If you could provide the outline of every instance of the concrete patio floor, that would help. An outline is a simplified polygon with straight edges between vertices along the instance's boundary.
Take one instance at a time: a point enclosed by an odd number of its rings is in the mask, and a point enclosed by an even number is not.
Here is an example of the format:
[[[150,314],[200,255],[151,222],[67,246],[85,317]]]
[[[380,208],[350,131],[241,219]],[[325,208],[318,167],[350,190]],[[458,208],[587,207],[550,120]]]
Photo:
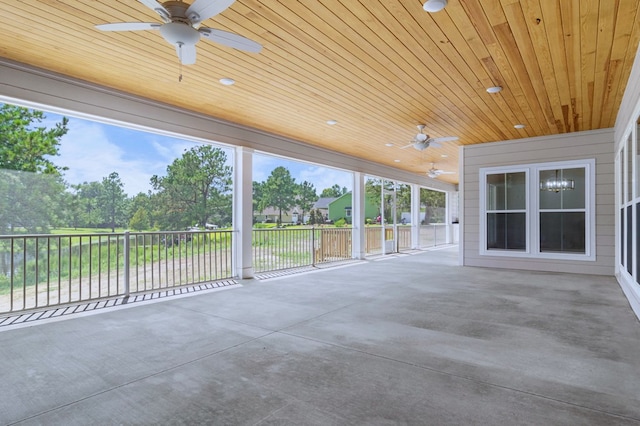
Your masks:
[[[181,424],[188,425],[435,425],[472,424],[597,425],[640,424],[640,326],[614,278],[458,267],[456,248],[395,257],[263,281],[249,280],[223,291],[214,291],[122,309],[104,309],[88,315],[0,331],[0,424],[41,425]]]

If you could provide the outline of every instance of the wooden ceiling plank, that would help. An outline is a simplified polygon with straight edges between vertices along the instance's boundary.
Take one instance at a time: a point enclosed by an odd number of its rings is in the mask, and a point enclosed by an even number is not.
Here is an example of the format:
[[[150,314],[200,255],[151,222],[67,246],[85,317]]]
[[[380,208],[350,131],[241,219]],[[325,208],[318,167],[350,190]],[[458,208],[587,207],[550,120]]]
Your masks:
[[[507,67],[499,67],[495,61],[503,56],[493,57],[477,33],[474,25],[478,24],[479,19],[470,20],[466,10],[470,10],[474,13],[483,13],[478,4],[474,5],[470,2],[462,2],[460,7],[448,7],[447,12],[455,26],[468,43],[472,53],[480,60],[490,79],[483,83],[483,87],[502,86],[506,89],[497,96],[493,96],[501,110],[508,110],[513,119],[509,124],[525,123],[529,124],[525,129],[517,130],[521,133],[512,133],[511,137],[516,138],[521,137],[523,131],[528,137],[539,134],[540,130],[533,116],[524,103],[517,100],[515,94],[520,89],[508,83],[515,80],[515,76],[508,72]],[[495,39],[491,33],[491,41],[495,46]],[[493,55],[498,53],[495,49]],[[505,64],[506,61],[499,61]]]
[[[465,97],[455,97],[456,101],[465,106],[475,115],[467,119],[466,123],[472,123],[481,120],[485,124],[484,128],[491,131],[492,135],[505,135],[501,123],[497,123],[485,113],[488,111],[486,103],[478,97],[476,87],[477,77],[472,73],[463,73],[475,64],[467,64],[458,56],[456,49],[450,49],[456,53],[449,56],[444,55],[436,42],[431,38],[433,31],[427,36],[422,27],[418,26],[416,22],[408,17],[407,18],[394,21],[391,25],[392,33],[398,36],[403,46],[415,46],[413,50],[422,53],[418,56],[426,58],[423,60],[416,58],[419,62],[413,66],[426,67],[427,63],[434,62],[431,67],[439,67],[434,70],[434,78],[439,78],[443,83],[438,86],[447,90],[443,94],[448,98],[449,88],[454,86],[462,88],[461,93],[466,93]],[[400,13],[398,8],[384,9],[384,14],[373,5],[369,4],[368,10],[375,14],[378,12],[377,19],[389,13],[397,17]],[[421,40],[414,38],[418,34],[422,35]],[[385,8],[395,6],[385,4]],[[409,53],[414,52],[409,52],[402,57],[409,57]],[[457,126],[466,124],[461,122]]]
[[[528,126],[532,126],[536,134],[548,134],[549,132],[544,115],[537,109],[530,106],[531,99],[537,99],[525,68],[522,63],[516,44],[511,33],[505,16],[498,0],[492,0],[492,3],[483,3],[482,14],[473,18],[477,20],[486,20],[488,25],[493,29],[495,42],[487,45],[490,55],[498,66],[504,78],[504,89],[512,92],[518,104]]]
[[[291,19],[287,19],[287,22],[291,22],[293,20]],[[372,90],[375,90],[375,87],[372,87]]]
[[[611,52],[611,65],[609,69],[609,74],[607,82],[608,89],[603,100],[602,123],[602,127],[612,127],[615,125],[616,117],[621,100],[622,94],[627,83],[623,76],[628,75],[630,68],[624,66],[627,63],[632,63],[635,58],[635,53],[634,49],[638,44],[640,37],[639,25],[640,13],[640,7],[637,1],[621,1],[618,8],[614,29],[613,44]]]
[[[594,68],[594,95],[591,122],[592,120],[592,128],[601,128],[601,119],[604,106],[603,99],[609,96],[607,92],[612,88],[609,82],[609,72],[615,74],[616,63],[611,63],[611,52],[613,40],[615,20],[618,7],[618,2],[600,2],[598,17],[598,27],[596,49]]]
[[[499,7],[495,7],[503,12],[506,22],[502,22],[502,17],[494,22],[492,22],[496,37],[506,54],[511,65],[516,71],[516,76],[530,101],[536,100],[537,104],[533,109],[538,112],[538,120],[547,134],[553,134],[557,132],[556,125],[551,107],[546,96],[546,91],[542,83],[542,78],[539,67],[531,58],[533,54],[533,48],[519,4],[510,4],[506,10]]]
[[[571,132],[575,131],[573,117],[576,113],[573,108],[570,86],[570,80],[569,69],[565,52],[566,48],[562,25],[562,18],[559,4],[551,2],[539,2],[543,27],[546,33],[548,48],[551,57],[551,61],[553,68],[553,74],[556,80],[555,84],[557,89],[562,111],[562,119],[565,132]],[[543,48],[542,44],[539,48]]]
[[[357,31],[352,28],[358,20],[352,18],[352,24],[342,21],[342,17],[353,17],[356,10],[362,12],[364,8],[353,7],[349,9],[341,7],[339,3],[333,4],[336,12],[330,11],[316,2],[311,2],[314,13],[330,22],[337,32],[345,35],[344,45],[350,45],[346,40],[352,41],[351,55],[371,64],[376,64],[377,71],[382,74],[389,81],[397,81],[396,87],[406,93],[405,99],[412,102],[417,108],[424,107],[424,101],[414,96],[423,88],[419,81],[415,80],[423,76],[416,71],[412,72],[411,67],[401,67],[396,64],[406,61],[406,56],[401,56],[391,49],[385,49],[385,44],[383,40],[379,39],[377,34],[366,26],[358,26]],[[425,100],[436,103],[445,101],[452,114],[460,114],[459,109],[454,103],[445,98],[438,99],[438,93],[432,93],[433,99],[425,98]],[[450,117],[443,122],[454,123],[459,117]],[[433,111],[429,111],[430,115],[434,116],[438,115]],[[373,18],[367,25],[375,24]],[[411,52],[405,52],[406,55],[411,55]],[[384,33],[385,29],[381,29],[380,33]],[[376,41],[375,45],[371,43],[374,39]],[[429,72],[426,68],[423,72]],[[385,90],[385,87],[378,90]]]
[[[478,77],[471,69],[482,69],[481,64],[473,57],[474,61],[465,61],[453,46],[451,42],[437,43],[436,39],[449,39],[447,35],[443,34],[436,25],[430,25],[430,31],[426,32],[415,20],[408,16],[393,21],[390,28],[394,34],[400,35],[399,40],[408,50],[411,45],[418,53],[420,58],[434,64],[434,77],[428,79],[440,78],[443,86],[450,92],[449,88],[455,86],[461,89],[458,93],[466,93],[464,97],[454,94],[456,101],[466,105],[468,109],[474,113],[476,117],[470,117],[471,120],[481,120],[491,132],[491,137],[507,137],[504,131],[504,117],[500,120],[500,112],[490,117],[487,113],[490,109],[486,99],[478,96]],[[374,6],[367,8],[381,21],[385,15],[390,14],[395,17],[400,16],[400,6],[385,3],[384,8],[379,9]],[[413,66],[419,68],[421,63],[416,56]],[[457,40],[466,45],[460,36]],[[446,47],[448,55],[443,52]],[[445,96],[451,96],[444,92]],[[484,93],[484,89],[479,90]],[[420,39],[415,38],[419,35]]]
[[[558,52],[560,46],[551,44],[547,36],[551,29],[547,29],[547,24],[545,20],[539,3],[529,2],[517,3],[517,10],[513,13],[518,15],[527,30],[528,42],[524,41],[531,50],[531,54],[537,63],[534,82],[539,79],[538,85],[542,84],[544,92],[539,95],[544,98],[548,114],[553,115],[547,118],[560,125],[555,129],[559,133],[565,133],[569,131],[568,123],[568,116],[563,109],[558,81],[557,70],[552,57],[552,52]],[[560,27],[556,25],[553,29],[557,33]],[[514,6],[510,5],[508,10],[512,10]],[[569,102],[568,95],[565,102]],[[532,66],[529,62],[528,67]]]
[[[571,94],[573,117],[573,123],[572,128],[576,131],[586,130],[582,125],[583,110],[581,85],[582,71],[580,64],[581,59],[580,26],[580,2],[568,2],[559,2],[562,21],[562,26],[564,37],[564,47],[569,79],[569,89]]]
[[[594,89],[595,71],[597,40],[598,24],[598,13],[599,9],[597,0],[584,0],[580,2],[580,24],[581,60],[580,64],[582,77],[581,84],[582,100],[583,112],[582,116],[583,124],[586,128],[592,128],[593,123],[592,118],[592,113],[594,106]]]

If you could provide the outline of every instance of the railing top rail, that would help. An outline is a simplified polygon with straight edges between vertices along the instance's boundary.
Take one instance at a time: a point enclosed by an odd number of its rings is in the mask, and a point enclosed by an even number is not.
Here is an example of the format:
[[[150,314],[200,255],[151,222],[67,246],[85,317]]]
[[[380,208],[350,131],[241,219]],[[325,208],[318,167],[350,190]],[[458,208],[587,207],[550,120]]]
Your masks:
[[[154,231],[118,232],[114,233],[108,232],[84,233],[56,234],[0,234],[0,238],[6,239],[17,238],[21,239],[24,238],[51,238],[64,237],[62,238],[71,237],[94,237],[101,236],[105,237],[112,236],[123,236],[127,234],[132,235],[156,235],[179,234],[218,233],[231,233],[235,231],[231,230],[221,230],[206,230],[162,231]]]

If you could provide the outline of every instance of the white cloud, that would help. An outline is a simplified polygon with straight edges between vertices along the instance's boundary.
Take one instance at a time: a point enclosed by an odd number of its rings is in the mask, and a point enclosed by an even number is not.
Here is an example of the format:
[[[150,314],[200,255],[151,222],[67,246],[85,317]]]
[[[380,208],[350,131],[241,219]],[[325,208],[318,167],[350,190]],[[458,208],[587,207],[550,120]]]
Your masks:
[[[308,166],[299,173],[298,182],[308,181],[314,184],[317,193],[320,194],[324,189],[329,188],[336,184],[341,187],[345,187],[350,191],[352,188],[352,176],[350,173],[320,166]]]
[[[141,192],[146,192],[151,188],[149,182],[152,175],[157,174],[163,174],[166,168],[166,163],[157,160],[156,156],[149,156],[145,158],[133,158],[117,145],[109,140],[103,125],[81,120],[71,120],[69,124],[69,131],[62,139],[60,146],[60,157],[54,162],[60,166],[65,166],[69,168],[65,173],[65,179],[70,183],[75,184],[83,182],[100,181],[113,172],[117,172],[124,185],[125,192],[131,196]]]
[[[163,143],[154,136],[152,136],[150,143],[158,155],[159,155],[165,160],[167,165],[173,162],[177,158],[181,157],[185,151],[190,149],[196,145],[196,143],[184,140],[171,139],[171,143]]]

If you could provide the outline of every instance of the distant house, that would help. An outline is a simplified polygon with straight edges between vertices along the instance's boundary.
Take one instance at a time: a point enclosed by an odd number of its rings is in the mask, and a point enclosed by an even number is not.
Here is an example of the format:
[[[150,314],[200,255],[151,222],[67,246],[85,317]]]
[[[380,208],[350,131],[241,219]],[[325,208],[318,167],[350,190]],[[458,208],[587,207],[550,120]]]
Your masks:
[[[254,218],[254,223],[277,223],[278,219],[280,215],[278,209],[272,207],[268,207],[261,212],[254,212],[253,216]],[[291,223],[296,223],[302,220],[299,216],[299,212],[301,211],[299,207],[294,207],[289,211],[282,211],[282,224]]]
[[[334,197],[321,197],[314,203],[313,208],[314,210],[318,210],[322,213],[322,217],[326,220],[329,220],[329,204],[338,198]]]
[[[333,200],[328,203],[328,216],[329,220],[334,221],[344,218],[350,224],[352,220],[352,193],[349,191],[340,197],[331,199]],[[365,197],[365,219],[369,218],[375,221],[375,218],[380,214],[378,207],[371,202],[368,197]]]

